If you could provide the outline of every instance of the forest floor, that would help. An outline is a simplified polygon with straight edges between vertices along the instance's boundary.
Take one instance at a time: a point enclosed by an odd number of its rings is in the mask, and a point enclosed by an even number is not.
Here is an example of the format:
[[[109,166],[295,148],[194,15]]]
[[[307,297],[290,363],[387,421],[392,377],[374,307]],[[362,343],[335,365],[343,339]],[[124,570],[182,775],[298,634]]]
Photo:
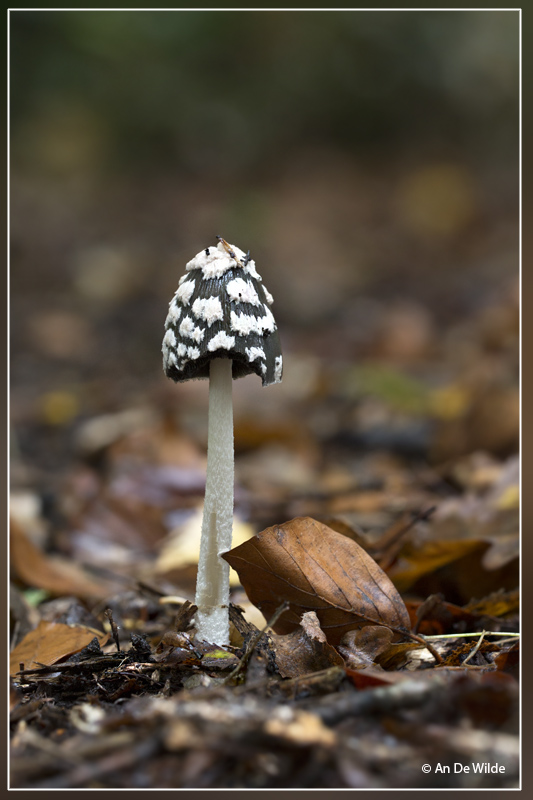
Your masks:
[[[300,563],[313,562],[307,606],[290,578],[273,592],[279,602],[299,605],[290,623],[263,630],[276,611],[248,550],[237,573],[232,572],[231,644],[223,648],[194,638],[193,605],[205,467],[203,447],[168,414],[145,414],[135,411],[106,415],[75,426],[78,454],[57,480],[53,495],[39,461],[38,436],[29,482],[24,458],[15,463],[10,552],[13,578],[11,593],[11,752],[13,788],[510,788],[519,781],[519,615],[518,456],[496,456],[480,450],[451,458],[437,466],[391,448],[377,451],[352,440],[343,423],[320,438],[295,416],[293,422],[236,421],[237,473],[234,544],[238,551],[277,531],[290,530],[300,546]],[[331,634],[326,612],[336,608],[331,586],[348,597],[349,615],[341,616],[344,638]],[[336,400],[325,390],[304,400],[318,420]],[[285,552],[271,552],[271,566],[283,576]],[[343,577],[335,572],[334,560],[345,562]]]
[[[318,214],[315,164],[277,193],[282,251],[296,253],[294,269],[281,265],[267,284],[279,301],[285,376],[281,385],[264,389],[253,375],[235,382],[235,510],[231,583],[231,644],[223,647],[194,639],[194,598],[206,468],[207,386],[203,380],[176,386],[162,376],[159,352],[174,263],[176,209],[188,209],[187,188],[129,191],[110,196],[99,217],[98,240],[139,217],[154,195],[151,235],[155,242],[166,219],[168,253],[131,260],[131,251],[91,246],[86,229],[77,230],[63,200],[50,204],[48,187],[31,191],[15,181],[12,325],[11,608],[11,787],[17,789],[311,788],[322,789],[516,788],[520,783],[519,630],[519,308],[512,226],[495,206],[487,218],[457,234],[455,250],[436,244],[409,250],[409,238],[382,223],[390,176],[373,193],[358,184],[359,205],[338,199],[344,169],[327,178],[330,231]],[[354,266],[350,261],[324,285],[324,261],[339,228],[352,233],[358,206],[369,258]],[[265,581],[253,554],[267,544],[273,583]],[[25,220],[39,221],[36,235],[26,236]],[[352,283],[366,264],[368,284]],[[321,219],[310,240],[308,219]],[[374,279],[374,263],[386,265]]]

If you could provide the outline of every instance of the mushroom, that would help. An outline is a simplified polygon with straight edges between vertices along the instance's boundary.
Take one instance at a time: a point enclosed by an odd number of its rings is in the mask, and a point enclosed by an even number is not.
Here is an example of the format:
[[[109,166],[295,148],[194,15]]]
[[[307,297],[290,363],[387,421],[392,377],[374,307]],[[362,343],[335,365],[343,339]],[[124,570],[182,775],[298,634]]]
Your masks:
[[[198,609],[194,620],[198,639],[221,645],[229,644],[229,566],[219,555],[231,549],[234,499],[234,468],[232,380],[253,373],[261,377],[263,386],[281,382],[282,376],[282,358],[278,330],[270,308],[273,298],[264,286],[249,255],[219,237],[219,245],[205,248],[186,264],[186,271],[169,306],[162,349],[164,373],[175,382],[201,378],[209,380],[209,403],[207,473],[195,601]]]

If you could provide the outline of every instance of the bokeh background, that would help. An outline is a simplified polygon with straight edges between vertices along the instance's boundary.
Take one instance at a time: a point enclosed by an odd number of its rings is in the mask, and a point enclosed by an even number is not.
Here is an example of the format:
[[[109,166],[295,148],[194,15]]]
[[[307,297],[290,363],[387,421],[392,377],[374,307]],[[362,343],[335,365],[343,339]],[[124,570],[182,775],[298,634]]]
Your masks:
[[[11,428],[10,623],[12,691],[12,779],[14,788],[107,787],[238,787],[428,788],[420,763],[499,762],[506,774],[435,776],[433,786],[452,788],[515,788],[519,762],[518,666],[519,577],[519,12],[518,11],[12,11],[10,15],[11,103]],[[208,386],[204,380],[175,385],[163,375],[161,348],[168,305],[189,260],[220,236],[250,252],[273,298],[285,358],[283,383],[265,388],[254,374],[234,382],[236,464],[234,546],[269,526],[311,516],[360,543],[398,588],[415,631],[445,637],[447,684],[409,716],[356,715],[342,722],[336,744],[319,746],[320,727],[309,723],[310,739],[291,731],[281,745],[234,723],[187,729],[177,704],[181,690],[231,690],[231,709],[253,698],[219,685],[209,666],[157,660],[157,672],[113,669],[91,657],[89,671],[21,677],[20,670],[68,659],[82,647],[78,633],[104,641],[114,619],[118,649],[159,653],[184,601],[194,599],[206,466]],[[408,649],[383,664],[394,681],[430,665]],[[276,702],[264,658],[253,655],[245,679]],[[231,572],[231,599],[258,628],[266,623]],[[500,648],[476,637],[479,631],[506,631]],[[446,637],[476,630],[475,648]],[[302,697],[328,691],[302,681]]]
[[[518,453],[519,171],[519,12],[471,11],[11,11],[11,348],[12,482],[21,497],[36,491],[50,516],[62,482],[72,478],[81,463],[96,464],[107,446],[130,436],[129,458],[179,469],[204,468],[208,387],[204,381],[175,386],[162,375],[161,346],[165,313],[188,260],[220,236],[250,252],[272,295],[284,352],[284,383],[264,390],[253,376],[234,383],[237,496],[248,488],[254,497],[310,497],[314,492],[394,486],[393,472],[376,467],[376,453],[412,468],[431,467],[453,483],[449,465],[473,455],[489,466]],[[283,508],[283,514],[312,510],[301,501]],[[277,518],[272,509],[255,514],[264,524]]]

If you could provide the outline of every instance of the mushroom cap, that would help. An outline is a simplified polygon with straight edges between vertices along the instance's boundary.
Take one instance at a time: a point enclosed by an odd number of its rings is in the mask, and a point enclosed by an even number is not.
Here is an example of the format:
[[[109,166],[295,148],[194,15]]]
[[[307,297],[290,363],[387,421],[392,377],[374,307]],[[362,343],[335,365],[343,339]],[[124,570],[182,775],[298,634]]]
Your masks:
[[[228,358],[232,360],[232,375],[234,379],[253,373],[261,377],[264,386],[280,382],[282,377],[282,357],[278,330],[270,308],[273,298],[263,285],[261,276],[256,271],[254,261],[240,249],[221,240],[219,244],[201,251],[186,266],[186,273],[180,280],[178,289],[169,305],[162,348],[164,373],[176,382],[209,377],[209,362],[214,358]]]

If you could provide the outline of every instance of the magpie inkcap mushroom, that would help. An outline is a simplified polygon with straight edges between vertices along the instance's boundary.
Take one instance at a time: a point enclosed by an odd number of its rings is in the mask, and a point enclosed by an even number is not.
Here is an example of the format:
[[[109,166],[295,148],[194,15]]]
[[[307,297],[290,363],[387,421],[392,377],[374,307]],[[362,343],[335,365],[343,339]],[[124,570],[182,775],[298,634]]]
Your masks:
[[[169,306],[162,349],[165,375],[177,382],[200,378],[209,378],[209,416],[206,484],[195,601],[198,609],[194,619],[198,639],[222,645],[229,643],[229,564],[219,557],[232,546],[234,463],[232,393],[232,380],[254,372],[261,378],[264,386],[280,382],[282,377],[282,359],[278,330],[270,308],[273,298],[264,286],[249,255],[218,236],[219,242],[216,247],[208,247],[189,261],[176,293]]]

